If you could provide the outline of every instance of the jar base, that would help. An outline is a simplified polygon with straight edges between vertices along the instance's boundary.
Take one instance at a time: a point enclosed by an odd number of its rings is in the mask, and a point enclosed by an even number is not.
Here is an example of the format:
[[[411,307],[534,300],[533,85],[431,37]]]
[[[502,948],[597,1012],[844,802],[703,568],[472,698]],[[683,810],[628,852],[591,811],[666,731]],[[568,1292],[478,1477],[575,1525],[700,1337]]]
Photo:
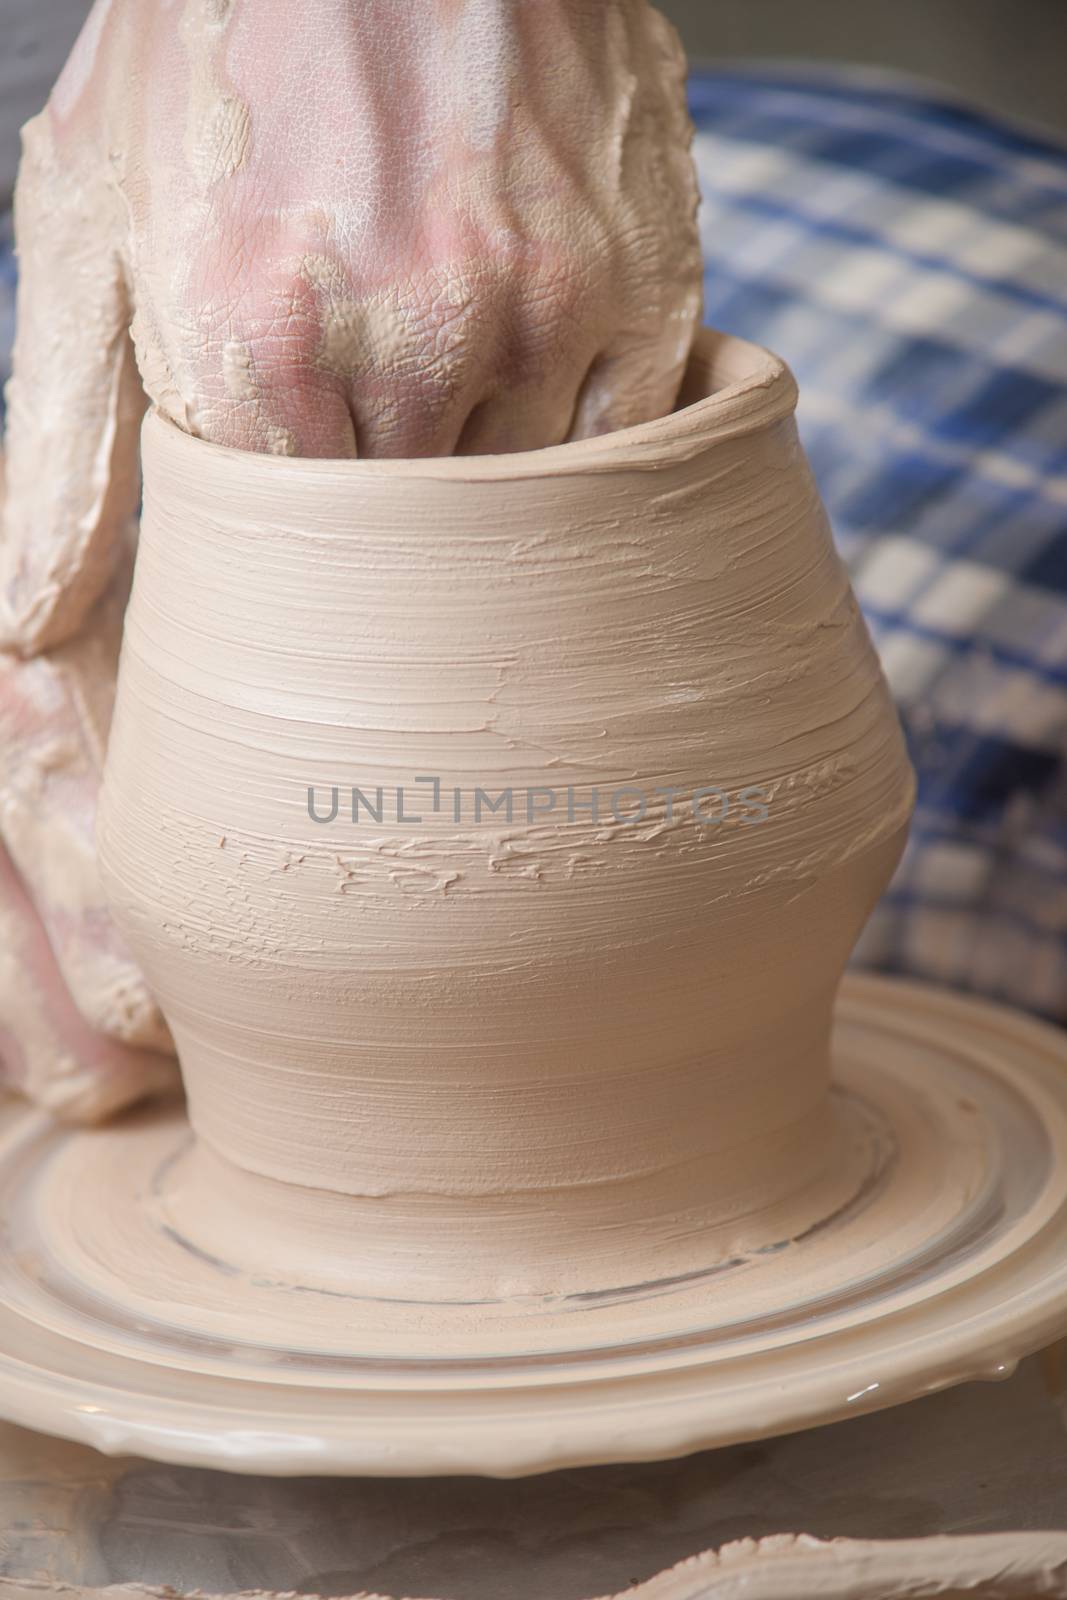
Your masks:
[[[702,1195],[702,1171],[690,1173],[684,1204],[676,1200],[683,1175],[676,1170],[619,1185],[467,1196],[408,1194],[373,1197],[306,1188],[242,1171],[190,1132],[163,1158],[150,1183],[152,1224],[193,1253],[215,1259],[233,1280],[267,1282],[299,1294],[320,1292],[427,1308],[450,1305],[587,1305],[593,1299],[650,1293],[679,1282],[709,1278],[761,1253],[780,1249],[838,1215],[876,1182],[895,1154],[892,1130],[859,1103],[838,1094],[790,1133],[790,1145],[797,1146],[799,1185],[768,1197],[756,1212],[724,1212],[719,1186]]]
[[[43,1115],[12,1104],[0,1132],[0,1192],[9,1238],[0,1262],[0,1411],[18,1421],[118,1450],[259,1472],[527,1472],[586,1461],[648,1458],[778,1432],[904,1399],[934,1386],[1000,1370],[1067,1326],[1067,1266],[1059,1243],[1067,1217],[1067,1042],[1056,1031],[996,1008],[909,984],[849,978],[837,1011],[833,1052],[838,1102],[875,1131],[886,1159],[853,1202],[794,1241],[686,1278],[554,1301],[525,1298],[475,1305],[373,1299],[253,1277],[168,1230],[157,1209],[160,1173],[190,1137],[176,1107],[141,1112],[104,1131],[58,1129]]]

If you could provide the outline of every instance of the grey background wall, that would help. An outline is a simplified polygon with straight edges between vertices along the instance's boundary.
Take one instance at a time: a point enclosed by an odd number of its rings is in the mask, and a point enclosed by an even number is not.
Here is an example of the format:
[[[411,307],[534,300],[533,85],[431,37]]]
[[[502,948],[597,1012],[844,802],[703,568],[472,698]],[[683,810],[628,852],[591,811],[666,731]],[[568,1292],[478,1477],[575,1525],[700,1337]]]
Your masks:
[[[712,59],[754,57],[829,59],[896,68],[949,86],[970,98],[1026,120],[1067,133],[1067,0],[656,0],[679,28],[692,57]]]
[[[8,204],[18,153],[18,128],[41,106],[89,9],[89,0],[0,0],[0,210]]]
[[[1067,0],[658,0],[677,24],[693,58],[712,60],[758,57],[832,59],[895,67],[946,84],[988,105],[1067,133]],[[89,7],[89,0],[0,0],[0,206],[6,204],[15,169],[18,126],[41,105]],[[421,4],[424,0],[397,0],[397,4]],[[301,10],[294,0],[294,20]]]

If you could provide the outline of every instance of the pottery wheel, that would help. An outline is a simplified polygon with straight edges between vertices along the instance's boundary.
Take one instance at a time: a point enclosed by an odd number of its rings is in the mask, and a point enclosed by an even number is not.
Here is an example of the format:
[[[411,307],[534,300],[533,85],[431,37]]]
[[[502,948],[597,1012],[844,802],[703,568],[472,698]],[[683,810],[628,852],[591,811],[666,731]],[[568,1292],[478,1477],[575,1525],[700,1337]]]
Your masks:
[[[842,1119],[866,1151],[870,1175],[853,1201],[799,1238],[701,1272],[605,1294],[435,1305],[352,1296],[257,1274],[184,1239],[168,1210],[168,1183],[191,1139],[181,1107],[147,1108],[102,1131],[65,1130],[21,1103],[5,1105],[0,1130],[0,1213],[5,1219],[0,1271],[0,1412],[11,1420],[117,1452],[253,1472],[369,1474],[474,1473],[512,1475],[583,1463],[649,1459],[775,1434],[894,1404],[964,1379],[1002,1375],[1020,1357],[1067,1330],[1067,1038],[1052,1028],[981,1002],[893,979],[848,977],[838,1000],[833,1047],[835,1094]],[[93,1225],[103,1205],[113,1213],[105,1230]]]

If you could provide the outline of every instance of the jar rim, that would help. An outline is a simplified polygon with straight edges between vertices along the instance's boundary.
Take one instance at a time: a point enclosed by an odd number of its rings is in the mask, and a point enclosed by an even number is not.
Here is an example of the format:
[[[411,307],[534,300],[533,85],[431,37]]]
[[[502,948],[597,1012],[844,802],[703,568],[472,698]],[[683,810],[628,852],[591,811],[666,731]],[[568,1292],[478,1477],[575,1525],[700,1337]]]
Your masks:
[[[757,344],[705,326],[697,333],[681,388],[679,406],[667,415],[588,439],[571,441],[532,450],[491,455],[365,459],[277,456],[209,442],[188,433],[154,407],[146,415],[142,431],[154,448],[182,454],[197,453],[206,466],[209,454],[217,466],[229,458],[235,469],[267,478],[278,472],[315,479],[422,479],[472,483],[572,475],[637,467],[656,467],[691,458],[724,439],[760,431],[794,411],[798,394],[794,377],[783,359]]]

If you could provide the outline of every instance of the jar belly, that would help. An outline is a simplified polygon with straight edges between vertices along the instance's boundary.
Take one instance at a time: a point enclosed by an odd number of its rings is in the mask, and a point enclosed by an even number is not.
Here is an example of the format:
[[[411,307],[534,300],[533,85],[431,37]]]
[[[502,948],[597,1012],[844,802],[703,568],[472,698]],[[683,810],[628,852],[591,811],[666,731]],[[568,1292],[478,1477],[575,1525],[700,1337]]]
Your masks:
[[[358,847],[297,816],[298,786],[278,754],[283,726],[245,770],[246,797],[235,808],[208,776],[220,766],[216,744],[144,677],[125,676],[117,705],[99,826],[101,864],[116,916],[175,1032],[195,1130],[209,1147],[202,1182],[226,1170],[229,1213],[242,1181],[332,1193],[363,1215],[364,1256],[345,1269],[374,1281],[376,1249],[401,1250],[406,1214],[418,1239],[466,1239],[468,1256],[490,1230],[495,1264],[487,1282],[545,1283],[536,1266],[547,1226],[556,1242],[541,1270],[560,1286],[560,1228],[574,1229],[566,1273],[588,1280],[593,1245],[607,1285],[622,1283],[637,1226],[672,1271],[700,1270],[711,1254],[770,1244],[792,1197],[807,1193],[818,1208],[841,1196],[856,1174],[830,1170],[836,1135],[827,1098],[829,1017],[838,977],[861,925],[892,869],[904,838],[900,827],[851,855],[838,827],[838,863],[812,867],[832,793],[813,797],[805,859],[803,816],[792,817],[800,865],[791,873],[760,871],[755,828],[726,841],[682,825],[673,837],[597,840],[592,823],[580,824],[562,857],[536,839],[540,874],[503,870],[499,829],[422,833],[413,876],[408,833],[383,830]],[[290,832],[224,829],[224,817],[247,805],[290,816]],[[449,1292],[442,1254],[410,1270],[434,1292]],[[173,799],[178,745],[184,768],[204,775]],[[567,873],[574,856],[589,857],[588,871]]]

